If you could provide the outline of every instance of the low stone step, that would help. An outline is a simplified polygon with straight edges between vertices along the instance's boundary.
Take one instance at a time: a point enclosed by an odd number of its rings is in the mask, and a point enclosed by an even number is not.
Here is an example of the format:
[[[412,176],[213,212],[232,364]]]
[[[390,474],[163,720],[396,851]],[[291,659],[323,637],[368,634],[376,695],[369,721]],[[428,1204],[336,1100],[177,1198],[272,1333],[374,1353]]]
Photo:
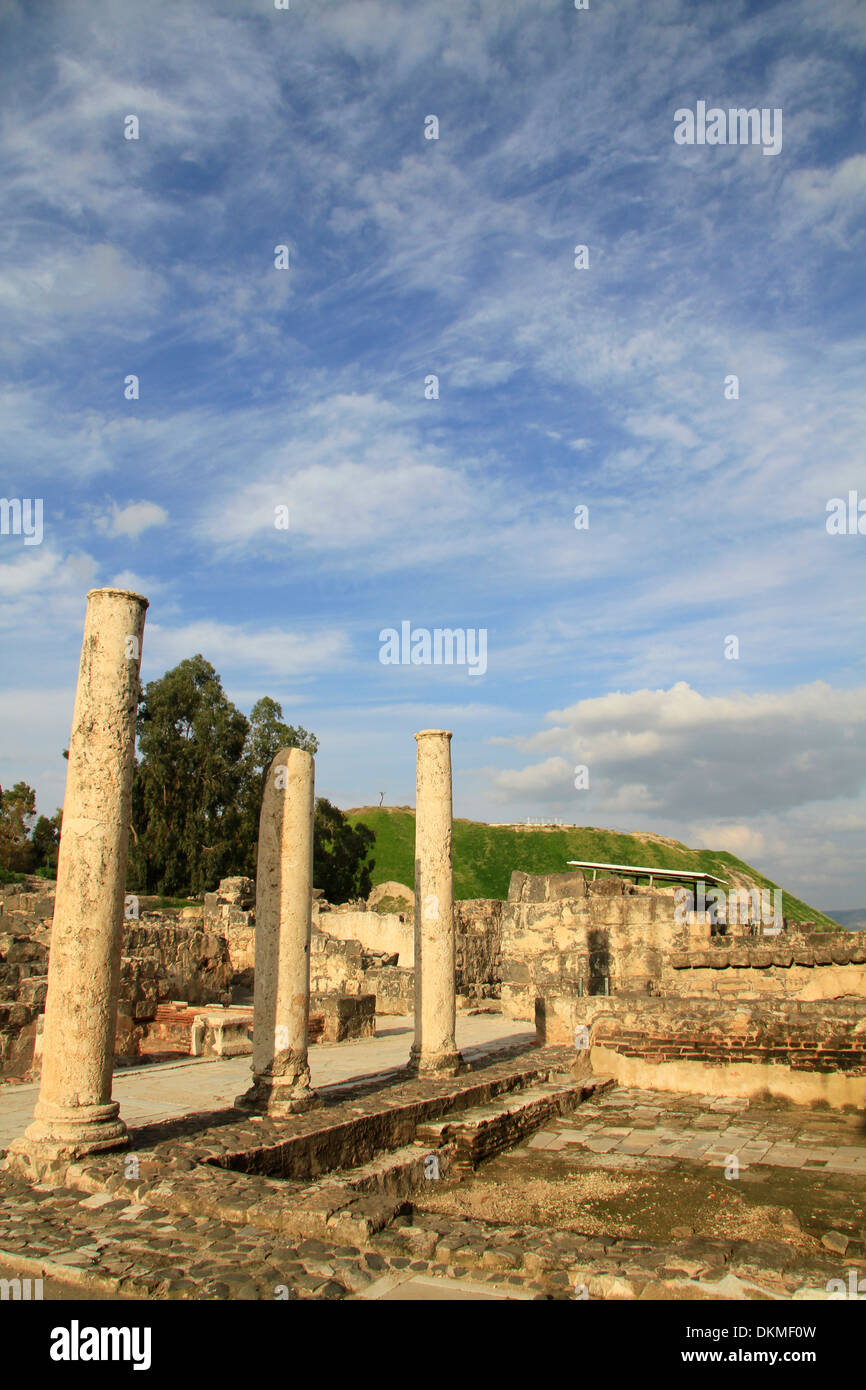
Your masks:
[[[88,1193],[103,1192],[179,1214],[208,1217],[309,1238],[339,1235],[341,1243],[356,1245],[410,1210],[411,1196],[425,1182],[449,1175],[457,1147],[440,1138],[435,1145],[417,1137],[418,1127],[440,1120],[458,1120],[474,1107],[488,1110],[488,1123],[479,1131],[494,1151],[503,1123],[515,1129],[529,1121],[519,1097],[539,1088],[546,1116],[567,1102],[560,1097],[571,1091],[575,1101],[589,1092],[586,1079],[575,1082],[561,1070],[570,1057],[561,1049],[539,1049],[520,1056],[489,1054],[475,1070],[452,1078],[387,1080],[380,1076],[365,1083],[323,1088],[324,1107],[280,1118],[216,1112],[210,1125],[201,1116],[162,1121],[131,1132],[132,1149],[139,1161],[138,1180],[130,1181],[116,1155],[89,1155],[79,1163],[61,1162],[65,1185]],[[51,1172],[54,1186],[61,1175]]]
[[[614,1075],[592,1075],[581,1079],[583,1090],[583,1100],[589,1100],[613,1088],[617,1084]]]
[[[478,1105],[508,1103],[508,1099],[556,1074],[548,1061],[503,1067],[497,1072],[493,1067],[425,1084],[422,1095],[407,1095],[413,1088],[411,1081],[389,1093],[385,1104],[365,1104],[363,1088],[346,1083],[325,1089],[329,1100],[346,1100],[347,1104],[308,1113],[290,1126],[294,1132],[271,1143],[212,1155],[208,1161],[230,1169],[293,1180],[320,1176],[336,1170],[353,1171],[383,1152],[391,1153],[416,1139],[418,1125],[464,1114]],[[381,1088],[382,1077],[372,1079],[377,1091]],[[580,1091],[585,1084],[568,1081]]]
[[[342,1175],[335,1174],[320,1181],[320,1189],[340,1188],[352,1193],[402,1199],[427,1184],[447,1176],[455,1151],[454,1145],[445,1144],[435,1147],[423,1142],[416,1142],[382,1154]]]
[[[473,1172],[479,1163],[520,1142],[552,1118],[571,1112],[580,1104],[584,1094],[584,1082],[569,1080],[536,1084],[515,1095],[469,1109],[459,1115],[419,1125],[416,1131],[416,1140],[437,1146],[446,1144],[453,1148],[450,1170],[454,1176]]]

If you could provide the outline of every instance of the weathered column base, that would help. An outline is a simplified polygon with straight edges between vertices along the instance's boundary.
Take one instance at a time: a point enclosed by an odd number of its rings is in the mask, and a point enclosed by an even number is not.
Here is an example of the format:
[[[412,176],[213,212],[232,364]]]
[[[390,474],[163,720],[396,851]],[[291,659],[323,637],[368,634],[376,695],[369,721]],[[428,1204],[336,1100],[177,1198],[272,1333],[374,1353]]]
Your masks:
[[[468,1072],[471,1068],[458,1050],[434,1053],[420,1051],[414,1043],[411,1048],[406,1070],[409,1075],[421,1078],[428,1077],[443,1077],[454,1076]]]
[[[234,1101],[235,1107],[276,1116],[300,1113],[321,1106],[323,1102],[318,1094],[309,1084],[310,1077],[309,1068],[305,1067],[296,1078],[278,1077],[263,1075],[254,1078],[253,1085]]]
[[[9,1155],[20,1155],[26,1158],[32,1157],[36,1162],[51,1162],[60,1159],[76,1159],[91,1153],[127,1147],[129,1140],[126,1124],[119,1118],[119,1103],[113,1102],[73,1107],[65,1107],[39,1102],[36,1107],[35,1118],[24,1134],[10,1146]]]

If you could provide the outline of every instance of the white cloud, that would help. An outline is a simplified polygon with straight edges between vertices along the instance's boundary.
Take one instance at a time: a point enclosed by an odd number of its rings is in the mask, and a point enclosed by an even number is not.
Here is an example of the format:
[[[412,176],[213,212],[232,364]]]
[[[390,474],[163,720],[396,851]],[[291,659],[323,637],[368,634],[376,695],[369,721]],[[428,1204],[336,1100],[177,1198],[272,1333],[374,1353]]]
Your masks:
[[[865,900],[862,879],[862,841],[866,812],[866,689],[839,690],[822,681],[780,692],[705,696],[682,682],[668,689],[616,692],[548,714],[552,727],[514,744],[546,756],[528,766],[486,771],[492,807],[508,803],[517,819],[536,813],[559,816],[563,821],[628,831],[649,830],[675,837],[695,847],[730,851],[817,907],[856,905]],[[589,791],[572,790],[571,767],[580,761],[589,767]]]
[[[248,679],[256,671],[293,680],[326,676],[344,663],[348,653],[348,639],[342,631],[328,630],[305,633],[272,627],[253,631],[249,627],[201,619],[172,629],[155,622],[147,625],[143,647],[143,658],[148,674],[158,674],[182,660],[199,653],[222,671],[236,672]]]
[[[24,549],[16,556],[0,566],[0,594],[34,604],[43,611],[46,600],[55,600],[62,595],[73,599],[91,584],[97,565],[91,556],[84,554],[71,554],[64,556],[54,547],[44,542],[40,547]],[[8,625],[26,610],[22,607],[14,609],[10,606],[5,609],[0,621]]]
[[[668,689],[616,692],[552,712],[547,717],[553,726],[524,741],[525,750],[548,753],[546,760],[524,769],[497,773],[493,783],[502,790],[533,790],[540,796],[562,796],[565,789],[561,780],[568,759],[588,765],[598,813],[627,814],[628,802],[619,789],[632,786],[644,788],[634,804],[635,815],[646,807],[648,796],[664,817],[682,822],[705,823],[708,805],[718,820],[744,822],[744,811],[752,818],[838,798],[857,796],[866,782],[866,690],[837,690],[820,681],[785,692],[706,697],[682,681]]]
[[[125,535],[135,539],[145,530],[152,527],[164,525],[168,520],[168,514],[164,508],[153,502],[142,501],[135,503],[131,503],[122,508],[113,503],[110,517],[105,518],[103,524],[112,536]]]
[[[723,822],[709,825],[696,825],[693,833],[694,847],[726,851],[753,864],[757,864],[765,852],[766,838],[762,832],[747,824],[731,822]]]
[[[549,758],[542,763],[517,770],[502,771],[495,776],[495,785],[504,792],[524,795],[545,797],[553,792],[560,794],[573,778],[572,766],[562,757],[558,756]]]
[[[32,255],[17,266],[9,265],[0,275],[0,305],[9,322],[25,325],[28,339],[54,340],[98,323],[104,332],[113,325],[128,338],[141,338],[146,332],[145,325],[157,311],[163,288],[161,277],[144,267],[136,265],[124,250],[112,244],[97,243],[69,249],[62,244],[53,246],[37,258]]]
[[[626,417],[625,423],[630,432],[637,436],[646,438],[659,443],[672,443],[691,448],[698,445],[699,440],[693,430],[673,416],[664,416],[657,414],[632,414]]]

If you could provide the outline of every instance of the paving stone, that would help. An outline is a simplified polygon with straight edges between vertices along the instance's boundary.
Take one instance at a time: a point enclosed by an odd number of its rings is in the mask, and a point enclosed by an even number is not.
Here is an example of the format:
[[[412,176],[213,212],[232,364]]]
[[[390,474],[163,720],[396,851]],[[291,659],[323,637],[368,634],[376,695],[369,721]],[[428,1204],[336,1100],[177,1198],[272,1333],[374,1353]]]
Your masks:
[[[832,1230],[822,1236],[821,1242],[827,1249],[839,1254],[844,1255],[848,1249],[850,1242],[849,1237],[838,1231]]]
[[[538,1149],[545,1150],[557,1147],[561,1147],[559,1135],[545,1131],[539,1131],[528,1141],[527,1146],[530,1149]]]
[[[88,1268],[94,1265],[95,1255],[83,1253],[77,1250],[67,1250],[54,1253],[51,1258],[53,1263],[71,1267]]]

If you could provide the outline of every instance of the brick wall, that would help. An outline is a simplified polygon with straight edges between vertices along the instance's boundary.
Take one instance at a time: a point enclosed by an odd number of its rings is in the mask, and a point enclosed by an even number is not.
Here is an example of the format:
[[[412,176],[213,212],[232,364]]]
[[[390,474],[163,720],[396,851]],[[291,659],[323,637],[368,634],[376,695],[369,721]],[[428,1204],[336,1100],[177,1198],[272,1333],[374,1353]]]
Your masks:
[[[866,1094],[866,1011],[860,998],[802,1001],[785,998],[726,1001],[723,1007],[717,998],[652,997],[620,995],[605,999],[551,996],[539,1001],[536,1023],[539,1043],[573,1047],[575,1071],[591,1070],[613,1075],[623,1084],[697,1093],[746,1096],[767,1092],[800,1103],[822,1100],[834,1106],[853,1105],[862,1108]]]

